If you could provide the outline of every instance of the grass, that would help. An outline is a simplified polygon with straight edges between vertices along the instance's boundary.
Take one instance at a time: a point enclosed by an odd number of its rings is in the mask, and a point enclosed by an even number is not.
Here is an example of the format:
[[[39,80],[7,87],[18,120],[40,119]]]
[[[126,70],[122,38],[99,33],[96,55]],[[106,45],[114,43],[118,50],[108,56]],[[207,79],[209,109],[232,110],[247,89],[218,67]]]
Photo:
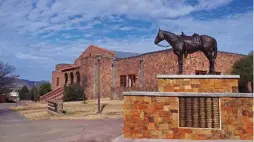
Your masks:
[[[32,120],[40,120],[61,119],[102,119],[117,118],[121,118],[123,114],[123,101],[121,100],[113,100],[105,99],[101,100],[101,108],[104,104],[104,107],[101,114],[97,114],[98,109],[97,106],[97,100],[87,100],[85,105],[82,101],[74,102],[64,102],[63,107],[63,108],[66,113],[62,115],[54,115],[50,113],[48,113],[47,107],[47,103],[41,104],[43,103],[30,103],[24,106],[12,107],[11,109],[23,115],[29,119]]]

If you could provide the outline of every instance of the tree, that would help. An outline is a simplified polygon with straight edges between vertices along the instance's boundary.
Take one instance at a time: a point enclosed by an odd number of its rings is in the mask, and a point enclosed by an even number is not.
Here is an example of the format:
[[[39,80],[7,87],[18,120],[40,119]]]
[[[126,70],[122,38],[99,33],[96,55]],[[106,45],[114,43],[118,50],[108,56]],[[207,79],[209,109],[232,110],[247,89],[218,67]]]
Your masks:
[[[28,87],[27,89],[26,85],[24,85],[19,92],[20,101],[21,100],[27,100],[31,99],[30,93]]]
[[[64,101],[80,101],[84,100],[84,94],[83,96],[84,92],[83,89],[80,85],[74,84],[69,85],[71,86],[65,86],[64,89]]]
[[[18,76],[13,74],[15,71],[15,67],[7,63],[2,63],[4,62],[0,61],[0,94],[5,93],[7,93],[11,91],[10,89],[12,86],[12,84]]]
[[[31,96],[31,100],[35,101],[39,101],[40,97],[38,91],[39,90],[35,87],[33,87],[30,91]]]
[[[39,91],[39,95],[41,96],[51,91],[51,87],[50,83],[44,83],[44,84],[40,86]]]
[[[235,63],[232,68],[233,68],[232,70],[232,74],[235,74],[240,75],[240,79],[239,82],[240,86],[246,86],[246,84],[249,86],[247,90],[247,92],[254,92],[253,91],[253,52],[249,53],[247,57],[242,58],[236,62]],[[240,90],[240,92],[246,92],[245,90],[247,89],[245,89],[241,90],[241,88],[239,88]]]

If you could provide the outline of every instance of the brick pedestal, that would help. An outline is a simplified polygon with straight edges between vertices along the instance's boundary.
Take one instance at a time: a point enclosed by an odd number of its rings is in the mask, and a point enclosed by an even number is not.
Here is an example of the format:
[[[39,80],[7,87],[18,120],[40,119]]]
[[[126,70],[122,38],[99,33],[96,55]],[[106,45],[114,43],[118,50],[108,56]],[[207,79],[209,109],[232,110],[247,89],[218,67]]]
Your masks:
[[[124,92],[124,137],[131,139],[140,139],[144,138],[149,139],[180,139],[203,140],[216,140],[220,139],[229,140],[253,140],[253,101],[252,94],[245,94],[238,93],[238,80],[239,76],[232,76],[216,75],[212,76],[206,75],[191,76],[183,75],[158,75],[158,85],[160,92]]]
[[[240,77],[236,75],[158,75],[157,78],[158,78],[158,82],[159,92],[197,92],[202,93],[206,92],[215,93],[232,93],[230,92],[237,93],[238,91],[238,80]]]

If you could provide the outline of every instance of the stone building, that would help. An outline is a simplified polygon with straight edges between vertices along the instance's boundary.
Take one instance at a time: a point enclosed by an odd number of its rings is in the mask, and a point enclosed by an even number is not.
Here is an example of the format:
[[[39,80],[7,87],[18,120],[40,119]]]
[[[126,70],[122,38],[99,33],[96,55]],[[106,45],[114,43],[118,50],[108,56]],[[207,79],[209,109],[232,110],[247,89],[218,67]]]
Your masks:
[[[121,93],[124,91],[134,90],[157,91],[157,86],[156,75],[161,74],[175,74],[178,72],[177,57],[171,49],[164,50],[153,52],[138,55],[124,58],[118,57],[117,53],[94,45],[90,45],[75,61],[73,64],[57,64],[55,69],[52,73],[52,90],[73,83],[77,83],[84,87],[85,91],[85,96],[89,99],[97,98],[96,97],[97,92],[98,62],[100,66],[100,91],[102,97],[109,97],[115,99],[121,98]],[[200,51],[189,55],[184,61],[184,74],[206,74],[209,69],[209,63],[206,57]],[[219,51],[216,59],[215,66],[216,74],[229,74],[232,66],[237,60],[245,56],[245,55],[238,54]]]

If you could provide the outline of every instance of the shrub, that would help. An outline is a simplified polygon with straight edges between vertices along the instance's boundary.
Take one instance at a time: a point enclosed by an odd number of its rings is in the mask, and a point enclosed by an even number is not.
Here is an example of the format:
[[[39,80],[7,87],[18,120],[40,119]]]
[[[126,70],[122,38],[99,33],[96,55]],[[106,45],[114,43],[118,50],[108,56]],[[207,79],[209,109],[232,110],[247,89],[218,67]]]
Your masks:
[[[78,85],[74,84],[73,84],[69,86],[65,86],[64,89],[64,101],[83,101],[84,99],[84,92],[82,87]]]
[[[51,91],[52,90],[51,87],[50,83],[46,83],[42,85],[41,85],[39,89],[39,95],[42,96],[47,93]]]
[[[39,90],[35,87],[34,87],[30,90],[31,98],[33,101],[39,101],[40,97],[38,91]]]
[[[236,62],[235,63],[232,68],[232,74],[236,74],[240,75],[240,79],[239,82],[240,86],[244,86],[246,83],[251,82],[249,83],[253,84],[253,53],[250,53],[249,55],[243,58],[242,58]],[[240,90],[240,92],[246,92],[244,91],[239,88]],[[250,90],[249,88],[248,92],[252,92],[251,88]]]
[[[30,100],[31,98],[31,96],[29,90],[25,84],[21,89],[20,91],[19,89],[19,94],[20,100]]]

